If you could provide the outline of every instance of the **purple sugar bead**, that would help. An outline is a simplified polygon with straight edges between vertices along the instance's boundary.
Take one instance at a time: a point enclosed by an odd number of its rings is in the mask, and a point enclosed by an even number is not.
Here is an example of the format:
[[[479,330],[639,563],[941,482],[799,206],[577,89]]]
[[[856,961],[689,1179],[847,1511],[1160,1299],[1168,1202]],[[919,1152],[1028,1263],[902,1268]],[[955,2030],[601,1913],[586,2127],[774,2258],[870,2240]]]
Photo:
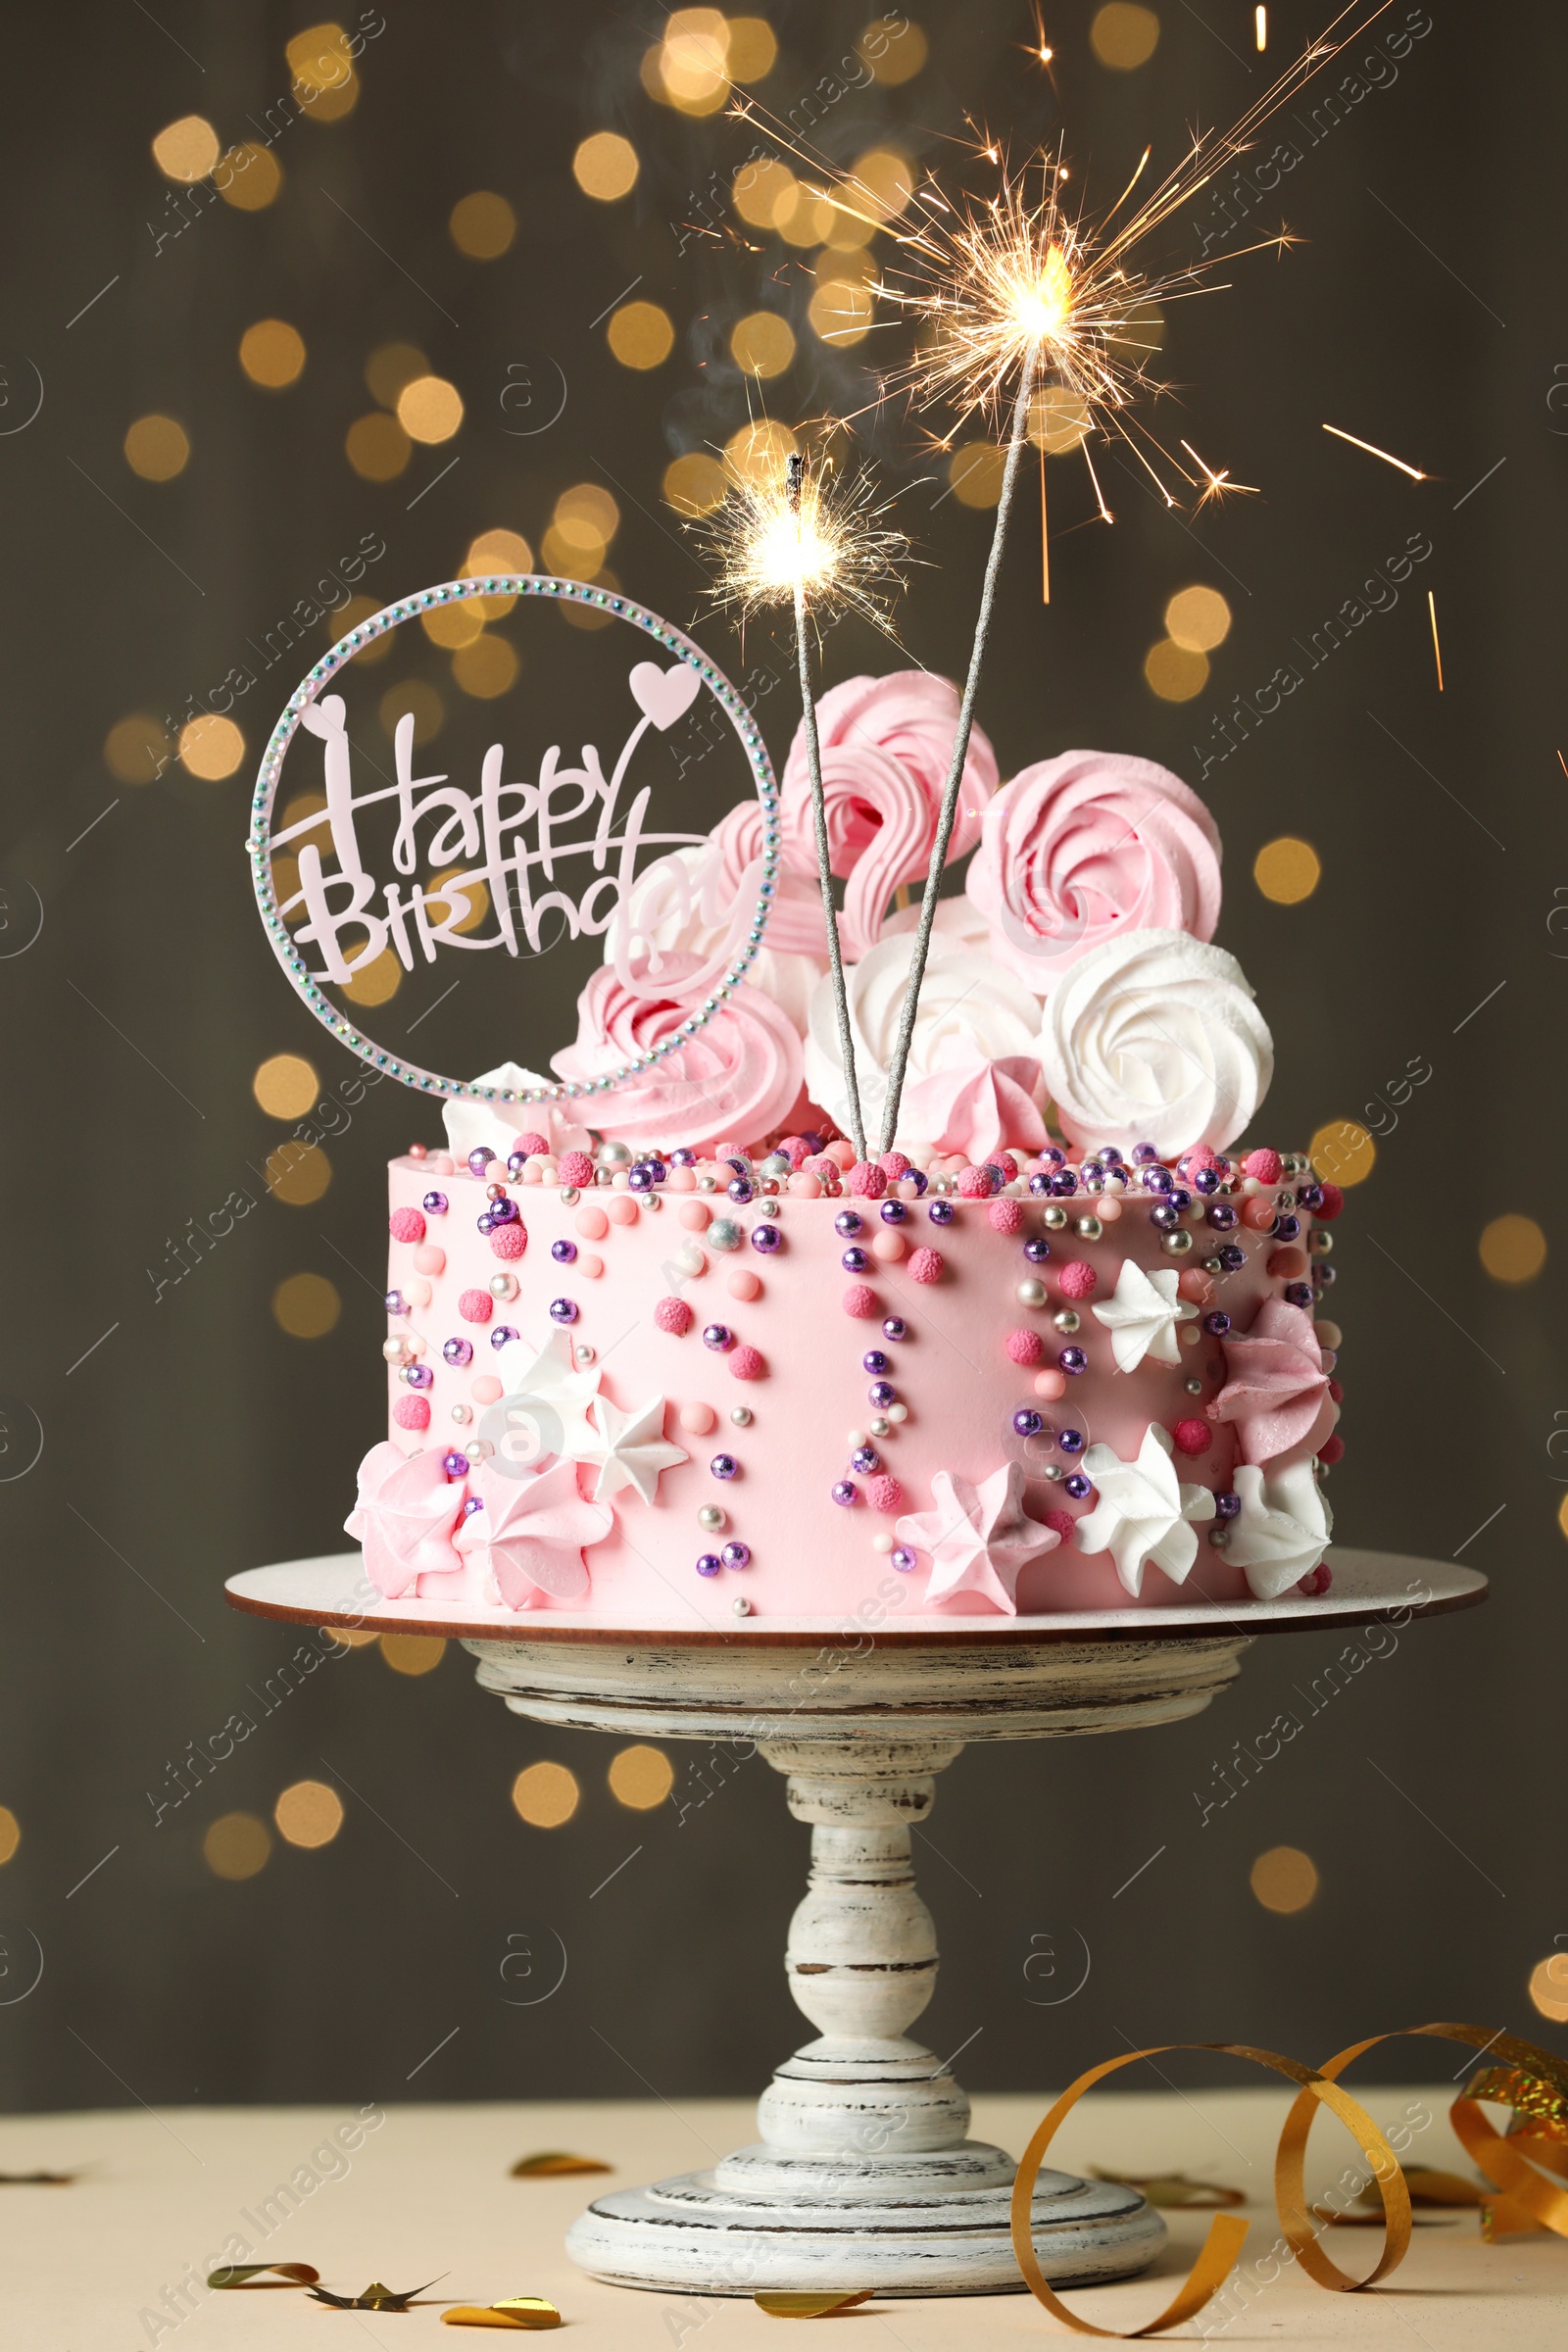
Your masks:
[[[1238,1221],[1238,1213],[1234,1205],[1227,1201],[1219,1200],[1208,1203],[1204,1212],[1205,1221],[1212,1230],[1223,1232],[1234,1230]]]
[[[1241,1495],[1232,1491],[1218,1493],[1215,1497],[1216,1516],[1222,1521],[1229,1521],[1239,1515],[1242,1507]]]
[[[1057,1443],[1061,1451],[1070,1455],[1078,1455],[1082,1450],[1085,1443],[1084,1434],[1074,1428],[1067,1428],[1058,1433]]]
[[[455,1480],[466,1477],[470,1466],[465,1453],[455,1449],[444,1454],[442,1467],[449,1480]]]
[[[1222,1179],[1217,1169],[1205,1166],[1198,1170],[1193,1177],[1193,1187],[1196,1192],[1205,1197],[1211,1196],[1219,1190]]]
[[[1074,1500],[1085,1500],[1093,1491],[1091,1482],[1088,1477],[1081,1473],[1072,1473],[1063,1482],[1063,1492]]]
[[[498,1351],[506,1346],[517,1340],[519,1336],[514,1328],[505,1324],[501,1324],[492,1328],[490,1335],[490,1343],[493,1349]]]
[[[384,1303],[386,1313],[390,1316],[396,1317],[407,1313],[407,1302],[402,1292],[390,1289],[385,1295]]]
[[[1058,1356],[1058,1365],[1062,1372],[1070,1376],[1077,1376],[1087,1369],[1088,1359],[1085,1351],[1080,1348],[1070,1347],[1061,1350]]]
[[[892,1385],[883,1380],[875,1380],[868,1391],[868,1400],[875,1409],[884,1411],[898,1401],[897,1391]]]
[[[837,1482],[831,1490],[832,1499],[842,1507],[851,1507],[858,1500],[858,1494],[855,1485],[848,1480]]]
[[[495,1219],[492,1211],[487,1209],[479,1214],[476,1220],[476,1229],[483,1235],[488,1236],[494,1227]]]
[[[1202,1328],[1209,1337],[1221,1338],[1231,1329],[1231,1317],[1222,1310],[1214,1310],[1203,1317]]]
[[[742,1541],[732,1541],[724,1545],[721,1556],[724,1566],[733,1570],[743,1570],[751,1564],[752,1555],[750,1546]]]
[[[728,1350],[734,1344],[734,1334],[730,1328],[720,1323],[714,1323],[705,1327],[703,1334],[704,1344],[710,1349],[720,1352]]]
[[[881,1458],[874,1447],[869,1445],[856,1448],[851,1458],[851,1466],[858,1474],[868,1476],[881,1468]]]
[[[930,1204],[927,1212],[930,1222],[938,1226],[946,1226],[952,1223],[955,1211],[950,1200],[938,1200]]]
[[[482,1177],[487,1167],[497,1156],[493,1150],[485,1146],[480,1146],[469,1152],[466,1161],[471,1173],[477,1177]]]
[[[1320,1289],[1330,1288],[1338,1279],[1337,1269],[1333,1265],[1315,1260],[1313,1268],[1313,1280]]]
[[[1023,1244],[1023,1253],[1028,1261],[1034,1264],[1039,1264],[1048,1260],[1051,1254],[1050,1245],[1043,1237],[1033,1236]]]
[[[483,1509],[483,1502],[481,1497],[469,1495],[463,1503],[462,1515],[466,1518]]]
[[[1146,1164],[1157,1161],[1158,1155],[1156,1148],[1150,1142],[1145,1141],[1134,1145],[1132,1156],[1134,1163]]]
[[[1310,1309],[1313,1302],[1313,1292],[1311,1284],[1307,1282],[1294,1282],[1288,1284],[1284,1295],[1287,1303],[1299,1308]]]
[[[568,1264],[574,1262],[578,1254],[576,1245],[571,1241],[564,1239],[559,1239],[551,1245],[551,1255],[558,1263]]]
[[[1296,1196],[1298,1206],[1310,1211],[1316,1211],[1322,1207],[1323,1196],[1321,1186],[1314,1182],[1310,1182],[1298,1188]]]
[[[894,1548],[889,1556],[892,1567],[901,1574],[908,1574],[916,1567],[916,1555],[908,1546],[899,1545]]]
[[[887,1374],[891,1367],[891,1360],[883,1349],[871,1348],[862,1355],[862,1368],[866,1373],[878,1376]]]
[[[628,1171],[628,1189],[637,1193],[644,1193],[653,1189],[655,1178],[648,1162],[639,1162],[633,1164]]]
[[[680,1166],[691,1166],[696,1164],[698,1154],[690,1148],[678,1148],[670,1152],[669,1159],[671,1165]]]
[[[750,1239],[753,1249],[765,1255],[775,1252],[781,1248],[783,1237],[778,1227],[771,1223],[760,1222],[752,1228]]]
[[[858,1247],[853,1246],[842,1252],[841,1265],[846,1272],[855,1275],[864,1274],[870,1262],[866,1251]]]
[[[726,1188],[728,1199],[740,1205],[745,1205],[754,1199],[755,1188],[749,1179],[738,1176],[731,1179]]]
[[[880,1217],[886,1224],[895,1225],[905,1222],[908,1214],[907,1204],[900,1199],[883,1200],[880,1205]]]
[[[1044,1418],[1037,1410],[1024,1406],[1013,1413],[1012,1420],[1012,1429],[1019,1437],[1027,1439],[1039,1436],[1044,1426]]]
[[[1031,1194],[1037,1196],[1049,1196],[1051,1189],[1051,1177],[1046,1171],[1037,1171],[1028,1178],[1028,1188]]]
[[[422,1205],[425,1212],[431,1215],[445,1215],[448,1211],[449,1205],[448,1197],[437,1191],[432,1191],[423,1197]]]
[[[1175,1188],[1175,1179],[1167,1168],[1157,1164],[1152,1164],[1146,1167],[1143,1181],[1147,1190],[1162,1196],[1170,1194]]]
[[[1070,1168],[1064,1167],[1052,1176],[1051,1190],[1054,1197],[1063,1199],[1072,1197],[1077,1192],[1078,1182],[1077,1174]]]
[[[1065,1153],[1059,1148],[1049,1145],[1038,1154],[1048,1168],[1054,1170],[1061,1168],[1065,1163]]]
[[[911,1167],[900,1181],[912,1183],[916,1189],[916,1198],[923,1196],[927,1189],[929,1180],[924,1173]]]
[[[1158,1229],[1165,1232],[1175,1231],[1180,1224],[1180,1211],[1170,1200],[1158,1200],[1150,1211],[1151,1222]]]
[[[1190,1191],[1182,1186],[1175,1186],[1167,1197],[1169,1205],[1180,1212],[1190,1208],[1193,1203],[1193,1197]]]
[[[578,1319],[579,1309],[577,1303],[568,1298],[560,1298],[550,1302],[549,1309],[550,1318],[559,1324],[567,1325],[574,1323]]]
[[[851,1210],[843,1210],[834,1219],[835,1230],[840,1237],[846,1240],[851,1240],[862,1231],[863,1221],[858,1212]]]
[[[472,1359],[472,1343],[466,1338],[455,1337],[447,1340],[443,1345],[442,1352],[444,1359],[449,1365],[460,1367],[467,1365]]]
[[[428,1390],[433,1384],[433,1372],[426,1364],[416,1362],[409,1366],[406,1375],[408,1386],[418,1391]]]
[[[721,1572],[722,1561],[719,1555],[711,1553],[705,1553],[696,1560],[696,1571],[701,1577],[710,1578],[716,1576]]]
[[[735,1456],[721,1452],[711,1458],[710,1465],[711,1476],[721,1481],[731,1481],[737,1476],[739,1466]]]
[[[896,1343],[904,1341],[907,1335],[907,1324],[904,1318],[897,1316],[890,1316],[884,1319],[882,1327],[884,1337],[890,1341]]]
[[[1299,1219],[1293,1214],[1282,1214],[1275,1219],[1272,1229],[1272,1238],[1287,1243],[1294,1242],[1298,1238],[1301,1229]]]

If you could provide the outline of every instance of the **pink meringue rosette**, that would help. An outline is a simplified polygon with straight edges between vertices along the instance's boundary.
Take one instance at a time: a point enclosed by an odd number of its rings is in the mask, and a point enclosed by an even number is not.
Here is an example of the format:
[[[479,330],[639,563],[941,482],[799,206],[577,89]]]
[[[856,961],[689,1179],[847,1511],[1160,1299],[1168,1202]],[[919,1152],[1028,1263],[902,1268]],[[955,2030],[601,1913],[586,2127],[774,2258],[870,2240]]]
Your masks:
[[[987,920],[993,953],[1043,998],[1068,963],[1124,931],[1183,930],[1202,942],[1211,940],[1219,916],[1221,844],[1207,808],[1180,778],[1154,762],[1120,755],[1075,750],[1024,768],[992,799],[983,815],[980,845],[967,876],[967,895]]]
[[[741,982],[698,1033],[652,1069],[593,1101],[602,1110],[606,1127],[627,1143],[701,1148],[725,1137],[758,1142],[785,1125],[802,1097],[803,1041],[785,1012],[759,989]],[[688,989],[691,970],[708,969],[700,958],[671,955],[662,958],[661,982],[668,994],[649,997],[607,964],[593,974],[579,999],[579,1031],[575,1043],[555,1057],[554,1068],[564,1080],[580,1082],[610,1072],[673,1036],[702,1000]]]
[[[1271,1297],[1262,1303],[1248,1334],[1229,1332],[1222,1340],[1228,1374],[1227,1384],[1207,1409],[1208,1419],[1233,1424],[1244,1462],[1264,1465],[1296,1449],[1314,1454],[1332,1432],[1339,1413],[1328,1392],[1329,1375],[1312,1320],[1306,1310]]]
[[[847,680],[820,697],[816,710],[832,871],[848,881],[841,924],[846,956],[857,958],[877,943],[894,890],[926,875],[958,721],[958,693],[953,683],[918,670]],[[784,768],[781,789],[785,858],[797,874],[815,879],[815,831],[805,732],[798,728]],[[981,818],[999,780],[995,755],[978,726],[971,734],[949,858],[963,857],[980,837]]]

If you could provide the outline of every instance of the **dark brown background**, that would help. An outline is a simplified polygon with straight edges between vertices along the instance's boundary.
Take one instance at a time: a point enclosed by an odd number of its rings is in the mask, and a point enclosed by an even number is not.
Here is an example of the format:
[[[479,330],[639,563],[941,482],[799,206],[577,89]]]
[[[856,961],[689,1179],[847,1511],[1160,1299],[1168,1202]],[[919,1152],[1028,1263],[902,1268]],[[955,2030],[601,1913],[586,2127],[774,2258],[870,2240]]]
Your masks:
[[[159,254],[146,224],[165,205],[148,140],[189,110],[237,138],[287,86],[281,48],[308,15],[243,0],[159,11],[13,8],[7,18],[5,417],[40,371],[42,413],[0,442],[4,564],[4,876],[24,933],[38,893],[42,935],[0,968],[7,1246],[0,1390],[45,1432],[42,1459],[0,1491],[4,1628],[0,1791],[24,1833],[0,1884],[12,1953],[42,1944],[42,1984],[0,2012],[0,2090],[24,2108],[149,2101],[628,2093],[752,2090],[800,2034],[778,1961],[807,1848],[763,1764],[746,1763],[697,1810],[630,1816],[607,1792],[611,1740],[535,1729],[476,1692],[463,1652],[412,1683],[366,1650],[321,1668],[190,1803],[154,1828],[146,1791],[277,1666],[284,1635],[224,1608],[221,1580],[238,1567],[336,1548],[358,1456],[378,1432],[382,1162],[432,1115],[386,1088],[330,1149],[334,1182],[316,1209],[268,1202],[157,1304],[146,1270],[278,1140],[249,1092],[257,1062],[289,1048],[345,1076],[277,975],[246,893],[244,780],[116,785],[100,746],[124,711],[178,710],[368,529],[388,543],[370,583],[387,596],[450,575],[474,530],[507,522],[538,542],[556,494],[606,461],[632,490],[614,562],[637,595],[688,624],[702,584],[658,497],[668,457],[730,432],[746,412],[721,330],[758,301],[771,261],[675,238],[691,194],[743,151],[738,127],[655,108],[636,79],[662,11],[389,0],[351,119],[288,131],[280,201],[256,217],[219,206]],[[1347,1540],[1474,1562],[1497,1579],[1486,1611],[1411,1629],[1206,1828],[1194,1795],[1342,1646],[1330,1636],[1262,1644],[1208,1717],[1132,1739],[970,1752],[946,1778],[922,1866],[946,1965],[924,2031],[974,2086],[1043,2085],[1133,2041],[1234,2035],[1313,2057],[1356,2034],[1438,2014],[1554,2035],[1525,1998],[1529,1972],[1568,1931],[1559,1794],[1565,1555],[1550,1437],[1568,1404],[1559,1332],[1562,946],[1547,921],[1568,868],[1557,760],[1565,333],[1555,148],[1565,96],[1561,13],[1538,4],[1487,16],[1432,0],[1430,32],[1314,146],[1275,202],[1305,242],[1239,265],[1232,292],[1171,315],[1175,428],[1265,495],[1182,518],[1108,466],[1117,528],[1064,532],[1080,489],[1066,471],[1050,612],[1021,528],[982,705],[1004,769],[1078,743],[1129,749],[1198,777],[1193,748],[1417,529],[1435,549],[1394,611],[1371,618],[1205,787],[1226,840],[1230,889],[1220,936],[1254,981],[1279,1046],[1268,1128],[1287,1143],[1359,1107],[1414,1055],[1434,1068],[1338,1227],[1348,1450],[1332,1492]],[[1023,55],[1023,8],[928,6],[932,61],[915,83],[846,100],[822,137],[845,160],[889,130],[940,162],[966,110],[1027,143],[1063,122],[1080,174],[1112,192],[1148,138],[1169,160],[1190,120],[1230,121],[1260,84],[1249,5],[1168,1],[1154,61],[1121,75],[1094,62],[1084,0],[1048,11],[1061,102]],[[467,401],[459,469],[408,511],[445,452],[377,489],[343,461],[368,352],[393,336],[419,343]],[[204,1827],[308,1774],[354,1785],[341,1838],[231,1886],[203,1866]],[[988,518],[909,494],[924,551],[903,625],[923,662],[960,667]],[[1199,704],[1159,705],[1140,676],[1168,594],[1197,578],[1222,587],[1237,618]],[[788,105],[859,31],[860,8],[782,4],[770,103]],[[588,323],[640,271],[682,338],[653,376],[625,373]],[[1539,1218],[1552,1253],[1532,1289],[1499,1290],[1478,1263],[1480,1227],[1503,1209]],[[261,395],[234,361],[244,326],[274,312],[301,327],[311,359],[292,393]],[[570,395],[552,432],[515,440],[499,402],[509,364],[554,354]],[[475,186],[508,194],[523,227],[504,261],[465,262],[445,232],[450,206]],[[506,2006],[505,1938],[532,1925],[564,1938],[567,1982],[543,2007]],[[628,204],[591,205],[568,177],[580,135],[621,127],[644,161]],[[509,1804],[513,1774],[539,1755],[569,1763],[585,1796],[568,1829],[529,1831]],[[1323,885],[1296,909],[1266,904],[1250,878],[1256,848],[1287,830],[1318,845]],[[160,408],[187,423],[195,454],[175,483],[138,482],[119,454],[127,422]],[[1252,1858],[1279,1841],[1310,1851],[1323,1888],[1302,1915],[1270,1917],[1248,1892]],[[345,1314],[329,1339],[302,1345],[272,1322],[274,1285],[303,1268],[338,1281]],[[828,365],[807,332],[784,411],[852,401],[863,353]],[[1093,1952],[1087,1986],[1054,2008],[1022,1975],[1032,1936]],[[1421,486],[1323,436],[1325,417],[1408,457],[1436,477]],[[1270,10],[1275,67],[1318,25],[1288,0]],[[833,676],[887,659],[848,627],[829,646]],[[877,445],[895,482],[924,470],[892,424]],[[1447,691],[1436,694],[1426,586],[1442,614]]]

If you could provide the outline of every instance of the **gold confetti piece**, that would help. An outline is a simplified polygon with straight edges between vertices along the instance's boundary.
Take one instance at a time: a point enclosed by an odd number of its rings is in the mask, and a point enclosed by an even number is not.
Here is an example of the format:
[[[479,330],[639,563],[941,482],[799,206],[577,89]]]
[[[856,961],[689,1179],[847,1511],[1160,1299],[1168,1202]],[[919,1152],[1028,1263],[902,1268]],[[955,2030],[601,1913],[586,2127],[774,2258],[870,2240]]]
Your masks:
[[[76,2172],[36,2171],[29,2173],[0,2172],[0,2185],[71,2185],[82,2176]]]
[[[564,2177],[570,2175],[609,2173],[614,2168],[599,2159],[564,2151],[547,2150],[521,2157],[511,2169],[511,2177],[515,2179]]]
[[[559,2309],[545,2298],[519,2296],[503,2298],[493,2305],[483,2307],[463,2305],[450,2308],[441,2315],[445,2324],[530,2329],[552,2328],[563,2325]]]
[[[757,2307],[771,2316],[800,2319],[808,2319],[837,2314],[869,2301],[874,2289],[839,2293],[776,2291],[758,2292],[754,2298]]]
[[[300,2263],[272,2263],[265,2264],[227,2266],[209,2274],[207,2284],[210,2289],[241,2288],[261,2278],[270,2285],[282,2283],[313,2286],[318,2282],[320,2275],[314,2267]]]
[[[1201,2181],[1182,2174],[1146,2177],[1123,2174],[1093,2167],[1091,2176],[1103,2181],[1138,2188],[1150,2205],[1166,2208],[1214,2209],[1242,2205],[1247,2201],[1245,2191],[1224,2185]]]
[[[407,2311],[415,2298],[439,2281],[433,2279],[409,2290],[392,2290],[379,2281],[372,2281],[360,2295],[351,2297],[339,2296],[318,2285],[308,2289],[312,2298],[331,2307],[346,2310]]]

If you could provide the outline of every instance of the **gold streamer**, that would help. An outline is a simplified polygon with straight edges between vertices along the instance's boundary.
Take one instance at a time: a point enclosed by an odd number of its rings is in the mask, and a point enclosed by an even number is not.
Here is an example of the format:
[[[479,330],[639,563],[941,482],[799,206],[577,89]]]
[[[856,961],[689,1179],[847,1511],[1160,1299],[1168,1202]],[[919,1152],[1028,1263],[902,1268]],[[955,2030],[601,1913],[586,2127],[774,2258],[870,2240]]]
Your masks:
[[[1056,2130],[1087,2090],[1128,2065],[1178,2050],[1203,2050],[1248,2059],[1292,2080],[1300,2086],[1282,2130],[1275,2165],[1275,2198],[1282,2233],[1304,2274],[1329,2291],[1363,2291],[1392,2275],[1408,2251],[1412,2227],[1410,2186],[1392,2147],[1366,2111],[1338,2086],[1338,2075],[1364,2053],[1401,2033],[1467,2044],[1503,2062],[1478,2072],[1453,2103],[1450,2119],[1457,2137],[1498,2196],[1483,2208],[1483,2234],[1489,2238],[1512,2230],[1541,2228],[1568,2238],[1568,2195],[1534,2166],[1568,2180],[1568,2065],[1528,2041],[1469,2025],[1439,2023],[1375,2035],[1341,2050],[1318,2069],[1250,2045],[1207,2042],[1161,2045],[1116,2057],[1085,2072],[1061,2094],[1036,2131],[1020,2162],[1011,2196],[1011,2234],[1015,2256],[1029,2290],[1054,2318],[1074,2332],[1122,2341],[1153,2335],[1191,2320],[1221,2288],[1247,2235],[1248,2224],[1231,2213],[1217,2214],[1187,2277],[1163,2312],[1133,2329],[1099,2327],[1068,2308],[1050,2288],[1035,2253],[1031,2228],[1034,2186]],[[1339,2268],[1320,2244],[1325,2222],[1305,2201],[1304,2161],[1310,2128],[1321,2106],[1331,2109],[1352,2133],[1369,2164],[1381,2202],[1386,2240],[1375,2269],[1359,2280]],[[1516,2118],[1507,2134],[1499,2133],[1480,2112],[1482,2098],[1509,2105]]]

